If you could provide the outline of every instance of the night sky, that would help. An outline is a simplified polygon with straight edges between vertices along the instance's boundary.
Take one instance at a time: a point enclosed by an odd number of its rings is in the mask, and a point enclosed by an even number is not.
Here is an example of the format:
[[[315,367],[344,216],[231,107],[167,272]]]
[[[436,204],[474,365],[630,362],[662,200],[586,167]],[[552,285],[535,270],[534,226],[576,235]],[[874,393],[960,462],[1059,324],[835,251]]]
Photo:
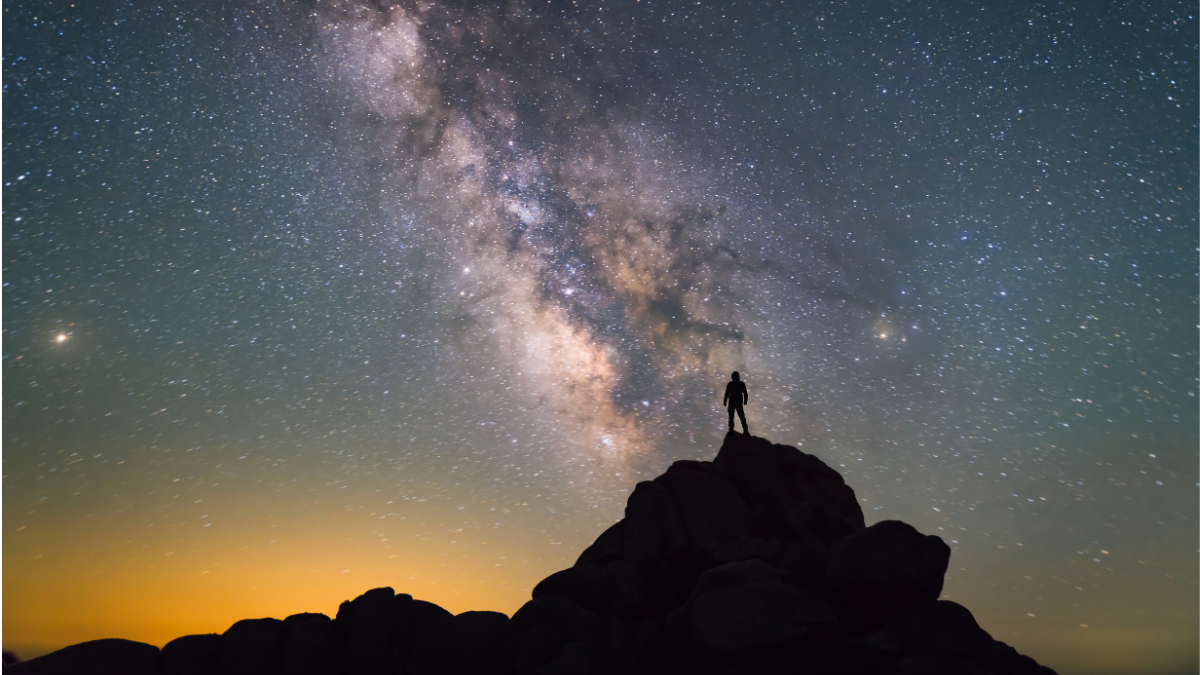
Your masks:
[[[964,604],[993,636],[1063,673],[1196,672],[1198,647],[1198,272],[1197,11],[1193,3],[560,1],[68,2],[4,0],[3,22],[3,646],[27,657],[84,640],[116,636],[159,644],[186,633],[222,632],[238,619],[323,611],[381,585],[451,609],[515,612],[538,580],[567,565],[622,513],[629,491],[679,459],[712,459],[726,429],[720,397],[733,369],[748,383],[750,431],[820,456],[856,490],[868,522],[899,518],[951,544],[944,597]]]

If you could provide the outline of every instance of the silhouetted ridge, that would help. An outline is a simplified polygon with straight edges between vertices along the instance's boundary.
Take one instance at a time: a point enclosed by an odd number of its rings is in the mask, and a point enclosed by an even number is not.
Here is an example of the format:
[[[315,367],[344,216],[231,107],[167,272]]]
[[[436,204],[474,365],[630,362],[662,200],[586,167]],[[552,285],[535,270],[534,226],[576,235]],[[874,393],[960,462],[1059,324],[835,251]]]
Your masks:
[[[161,649],[121,640],[85,642],[4,670],[16,673],[430,673],[661,673],[666,672],[863,674],[1050,674],[1054,673],[986,634],[963,606],[939,599],[951,551],[939,537],[922,535],[904,522],[884,521],[867,528],[855,494],[838,473],[810,454],[731,431],[713,462],[678,461],[656,479],[639,483],[628,500],[624,518],[600,535],[572,567],[549,576],[535,587],[532,598],[511,619],[495,612],[468,612],[455,616],[437,606],[382,587],[343,604],[334,620],[318,614],[240,621],[222,635],[182,636]]]

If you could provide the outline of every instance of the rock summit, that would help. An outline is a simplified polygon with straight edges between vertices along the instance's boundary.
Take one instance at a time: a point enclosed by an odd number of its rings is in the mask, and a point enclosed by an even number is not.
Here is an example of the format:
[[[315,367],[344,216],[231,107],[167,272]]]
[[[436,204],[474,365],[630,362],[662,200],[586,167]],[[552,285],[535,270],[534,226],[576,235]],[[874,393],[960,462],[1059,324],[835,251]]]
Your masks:
[[[1054,672],[989,636],[962,605],[939,599],[951,550],[938,536],[924,535],[901,521],[882,521],[867,527],[857,498],[840,474],[812,455],[763,439],[730,432],[713,462],[677,461],[662,476],[638,484],[628,499],[624,518],[605,531],[571,566],[540,581],[528,602],[510,618],[494,611],[456,614],[388,588],[375,589],[342,604],[334,619],[318,614],[238,621],[223,634],[181,636],[161,648],[123,640],[101,640],[79,644],[3,669],[7,673],[301,673],[422,674],[725,673],[1049,675]]]

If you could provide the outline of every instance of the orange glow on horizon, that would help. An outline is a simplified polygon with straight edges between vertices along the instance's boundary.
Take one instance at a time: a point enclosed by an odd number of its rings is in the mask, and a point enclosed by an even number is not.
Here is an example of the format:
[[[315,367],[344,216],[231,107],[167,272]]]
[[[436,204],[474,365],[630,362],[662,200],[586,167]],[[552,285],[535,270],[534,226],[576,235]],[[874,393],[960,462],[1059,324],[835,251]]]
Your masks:
[[[550,557],[538,549],[538,539],[521,532],[488,537],[451,531],[436,541],[417,530],[397,530],[378,541],[352,541],[336,515],[289,528],[245,523],[224,535],[217,546],[202,546],[192,539],[172,542],[170,535],[130,556],[128,542],[111,542],[82,522],[61,525],[72,534],[39,541],[6,524],[4,531],[4,648],[26,659],[81,641],[117,637],[162,646],[174,638],[189,634],[222,633],[238,620],[317,612],[335,617],[340,603],[382,586],[440,605],[455,614],[471,610],[490,610],[512,615],[530,596],[533,585],[551,573],[571,565],[580,546],[554,547],[563,557]],[[399,532],[403,543],[391,549],[389,545]],[[138,595],[128,595],[124,589],[138,589]],[[587,532],[588,543],[599,534]]]

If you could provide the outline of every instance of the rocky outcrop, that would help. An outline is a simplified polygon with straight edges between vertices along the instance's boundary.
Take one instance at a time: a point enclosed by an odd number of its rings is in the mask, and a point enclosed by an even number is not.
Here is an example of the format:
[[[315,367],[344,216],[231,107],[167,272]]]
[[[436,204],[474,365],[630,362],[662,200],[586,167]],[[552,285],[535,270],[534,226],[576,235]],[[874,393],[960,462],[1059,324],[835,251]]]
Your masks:
[[[624,518],[604,532],[571,567],[545,578],[512,618],[491,611],[455,614],[384,587],[342,604],[334,620],[318,614],[240,621],[223,634],[185,636],[162,648],[115,640],[84,643],[8,668],[5,672],[318,673],[538,673],[789,672],[882,674],[887,673],[1044,674],[1053,672],[991,638],[959,604],[938,600],[951,551],[944,541],[896,520],[866,526],[856,497],[837,471],[798,449],[731,432],[713,462],[679,461],[655,480],[639,483],[629,497]]]
[[[160,654],[157,647],[138,642],[120,639],[101,639],[73,645],[41,657],[5,667],[4,672],[63,674],[69,673],[142,675],[156,672]]]

